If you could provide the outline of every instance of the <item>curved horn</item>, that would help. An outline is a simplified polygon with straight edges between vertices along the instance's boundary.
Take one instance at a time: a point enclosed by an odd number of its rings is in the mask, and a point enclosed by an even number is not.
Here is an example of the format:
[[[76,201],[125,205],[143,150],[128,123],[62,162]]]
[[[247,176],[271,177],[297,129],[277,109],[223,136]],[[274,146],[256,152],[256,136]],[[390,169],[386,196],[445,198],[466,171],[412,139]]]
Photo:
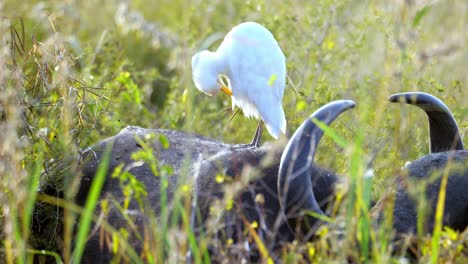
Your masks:
[[[356,105],[353,101],[347,100],[335,101],[323,106],[311,115],[296,131],[289,141],[282,155],[279,169],[278,182],[278,191],[281,208],[287,214],[291,212],[296,212],[304,210],[308,210],[319,214],[323,214],[315,198],[312,187],[312,183],[310,175],[316,148],[324,132],[311,120],[314,118],[328,125],[334,121],[340,114]],[[310,219],[310,224],[314,223],[315,219]]]
[[[463,150],[464,148],[459,131],[458,126],[449,108],[440,100],[434,96],[423,92],[408,92],[404,93],[400,93],[389,96],[389,102],[402,102],[416,106],[425,111],[429,119],[430,147],[430,152],[433,153],[442,152],[452,150]]]

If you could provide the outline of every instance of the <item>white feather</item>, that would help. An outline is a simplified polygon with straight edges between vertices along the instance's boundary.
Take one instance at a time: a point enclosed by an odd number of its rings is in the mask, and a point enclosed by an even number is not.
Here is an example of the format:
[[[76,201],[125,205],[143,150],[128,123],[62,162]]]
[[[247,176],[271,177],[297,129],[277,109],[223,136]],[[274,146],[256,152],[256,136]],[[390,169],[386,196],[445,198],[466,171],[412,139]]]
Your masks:
[[[212,79],[224,74],[228,80],[228,86],[232,93],[232,104],[239,107],[247,118],[262,118],[269,132],[274,138],[278,138],[281,132],[285,134],[286,122],[282,102],[286,79],[286,59],[281,49],[272,34],[263,26],[254,22],[245,22],[235,27],[228,33],[215,53],[217,55],[205,60],[201,57],[196,59],[196,63],[192,62],[192,70],[194,74],[194,80],[200,90],[205,92],[212,91]],[[207,73],[208,77],[199,75]],[[201,86],[202,81],[207,85]]]

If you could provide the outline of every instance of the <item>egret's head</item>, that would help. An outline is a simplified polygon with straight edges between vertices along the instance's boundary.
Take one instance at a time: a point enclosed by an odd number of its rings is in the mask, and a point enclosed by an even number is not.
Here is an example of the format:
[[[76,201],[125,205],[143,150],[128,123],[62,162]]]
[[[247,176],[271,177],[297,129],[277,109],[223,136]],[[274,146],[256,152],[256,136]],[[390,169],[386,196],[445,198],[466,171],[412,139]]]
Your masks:
[[[192,77],[197,89],[209,95],[214,95],[220,91],[220,86],[217,81],[219,73],[216,58],[216,53],[205,50],[195,54],[192,58]]]

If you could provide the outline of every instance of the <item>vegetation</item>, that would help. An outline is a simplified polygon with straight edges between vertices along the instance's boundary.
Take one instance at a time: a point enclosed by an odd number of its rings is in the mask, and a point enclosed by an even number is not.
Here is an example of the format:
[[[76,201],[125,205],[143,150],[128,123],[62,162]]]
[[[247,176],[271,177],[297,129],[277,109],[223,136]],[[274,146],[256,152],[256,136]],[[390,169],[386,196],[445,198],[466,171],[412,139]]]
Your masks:
[[[257,123],[238,115],[228,124],[232,112],[223,110],[231,106],[230,98],[223,96],[210,98],[196,90],[191,79],[190,60],[195,51],[206,48],[215,49],[226,32],[240,22],[251,20],[261,23],[272,31],[286,55],[289,78],[283,102],[290,136],[304,119],[320,106],[336,99],[353,99],[359,107],[340,118],[332,128],[339,136],[329,136],[322,141],[316,163],[349,176],[349,196],[334,217],[334,223],[320,232],[320,241],[304,244],[292,243],[284,250],[283,261],[289,263],[308,260],[314,262],[344,262],[348,257],[360,262],[371,258],[377,263],[398,262],[401,256],[392,256],[386,229],[371,229],[367,210],[370,197],[379,197],[386,188],[391,187],[397,173],[405,163],[428,153],[427,121],[422,111],[387,103],[389,94],[405,91],[425,91],[440,97],[452,110],[464,137],[468,130],[468,85],[466,45],[468,41],[467,4],[462,0],[432,1],[340,1],[336,0],[304,1],[185,1],[181,0],[135,1],[102,0],[90,1],[6,1],[0,5],[0,151],[1,257],[8,263],[27,263],[35,256],[68,263],[75,249],[72,243],[73,225],[83,215],[90,222],[93,205],[82,209],[72,204],[77,190],[78,155],[89,146],[116,133],[127,125],[188,131],[231,143],[249,142]],[[422,261],[466,263],[467,259],[467,232],[459,234],[451,230],[442,230],[431,236],[420,234]],[[180,229],[169,220],[162,220],[167,225],[156,230],[163,237],[152,252],[159,252],[164,247],[180,254],[139,259],[143,262],[182,261],[187,247],[198,248],[193,254],[197,262],[208,261],[202,250],[209,241],[195,243],[192,230]],[[355,243],[356,234],[360,242],[367,239],[376,240],[376,248],[368,249]],[[168,240],[178,232],[191,241],[188,245]],[[345,239],[338,240],[332,231],[335,226],[345,226]],[[369,186],[361,176],[371,167],[376,175]],[[64,227],[63,240],[53,236],[59,225]],[[48,239],[37,240],[38,234]],[[266,140],[272,139],[264,132]]]

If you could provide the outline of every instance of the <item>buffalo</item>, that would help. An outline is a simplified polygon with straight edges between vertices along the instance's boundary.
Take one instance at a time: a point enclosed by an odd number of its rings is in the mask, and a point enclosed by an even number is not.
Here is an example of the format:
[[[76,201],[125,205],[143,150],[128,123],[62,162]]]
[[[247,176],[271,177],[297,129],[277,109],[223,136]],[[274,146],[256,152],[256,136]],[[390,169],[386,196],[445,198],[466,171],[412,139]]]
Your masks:
[[[115,228],[126,227],[129,217],[136,226],[128,238],[128,244],[138,252],[143,252],[141,234],[147,234],[147,225],[155,224],[146,215],[154,215],[157,220],[161,213],[161,193],[167,198],[169,211],[174,209],[178,198],[175,194],[182,184],[192,186],[190,193],[190,226],[197,236],[209,234],[214,244],[207,247],[211,253],[229,244],[243,245],[242,257],[257,260],[259,251],[253,250],[257,243],[249,243],[258,238],[270,253],[285,243],[294,240],[313,240],[315,231],[324,223],[321,219],[327,216],[327,210],[334,201],[335,187],[343,178],[333,172],[321,168],[312,162],[323,131],[316,125],[314,119],[329,125],[343,112],[354,107],[355,103],[346,99],[327,104],[315,112],[299,127],[286,145],[282,142],[257,148],[246,145],[229,145],[205,138],[168,130],[146,130],[139,128],[128,128],[113,138],[104,141],[89,149],[84,164],[80,190],[77,196],[77,203],[83,205],[99,163],[102,159],[103,149],[112,142],[111,160],[100,199],[113,201],[117,206],[125,200],[119,179],[111,177],[118,165],[133,174],[135,178],[146,186],[148,193],[143,202],[131,201],[126,211],[127,215],[115,208],[107,210],[107,222]],[[431,153],[412,162],[404,168],[398,178],[396,188],[383,196],[372,210],[377,224],[381,223],[388,197],[394,194],[393,225],[397,240],[407,235],[415,234],[418,220],[418,200],[413,197],[407,186],[426,182],[425,198],[428,203],[426,224],[423,232],[432,233],[440,189],[445,186],[445,198],[442,224],[456,230],[464,230],[468,223],[467,191],[468,183],[468,151],[464,150],[457,124],[447,107],[439,100],[431,95],[420,93],[405,93],[391,96],[389,101],[413,104],[425,110],[429,118]],[[94,232],[87,244],[84,256],[84,263],[108,263],[115,253],[110,250],[113,246],[112,238],[102,239],[102,232]],[[157,157],[157,169],[146,162],[134,161],[131,154],[146,147]],[[229,200],[231,205],[218,210],[219,205]],[[172,169],[165,171],[166,177],[161,177],[169,164]],[[155,170],[161,171],[159,176],[155,176]],[[169,144],[164,144],[164,136]],[[216,260],[215,253],[212,260]]]
[[[398,182],[393,211],[393,227],[397,234],[416,234],[418,213],[417,206],[418,200],[409,193],[410,186],[425,184],[425,201],[428,205],[426,209],[427,221],[424,220],[423,233],[432,233],[435,224],[437,201],[444,196],[442,225],[446,226],[458,231],[463,231],[468,225],[468,171],[468,151],[464,149],[457,123],[449,109],[441,100],[427,93],[415,92],[394,94],[388,98],[390,102],[401,102],[417,106],[426,112],[429,121],[430,149],[431,153],[416,160],[406,165],[402,177],[398,177]]]
[[[225,195],[224,183],[218,180],[220,173],[228,180],[238,180],[242,177],[247,177],[243,185],[234,195],[234,209],[222,211],[223,220],[220,230],[216,230],[216,235],[223,244],[231,240],[239,244],[243,239],[243,231],[252,223],[259,224],[257,234],[265,243],[270,251],[285,242],[291,241],[298,237],[288,223],[294,219],[299,222],[303,215],[292,201],[283,203],[288,212],[282,212],[278,192],[278,171],[281,163],[287,162],[280,158],[285,144],[274,146],[268,145],[258,148],[245,145],[228,145],[205,138],[167,130],[149,130],[133,127],[129,127],[114,137],[103,141],[87,150],[84,162],[80,188],[76,200],[79,205],[84,205],[90,186],[103,157],[104,149],[110,144],[112,145],[111,158],[104,185],[100,195],[100,201],[108,200],[112,202],[110,208],[105,215],[101,211],[100,215],[115,229],[125,227],[129,218],[137,228],[130,230],[136,234],[128,236],[128,244],[138,252],[142,251],[141,234],[145,233],[144,226],[150,222],[142,211],[149,212],[158,218],[161,213],[161,192],[167,197],[170,209],[174,204],[174,193],[183,183],[193,183],[192,225],[195,232],[210,232],[207,222],[214,203]],[[323,212],[333,200],[334,188],[339,179],[335,173],[312,165],[309,161],[307,168],[309,177],[303,184],[314,189],[303,188],[296,190],[306,196],[312,192],[316,193],[318,211]],[[83,263],[106,263],[111,261],[113,242],[108,235],[105,239],[97,224],[86,246]],[[126,199],[122,191],[121,181],[112,175],[119,166],[130,173],[147,187],[148,193],[143,203],[132,200],[125,211],[117,209]],[[146,144],[158,158],[158,165],[172,165],[171,175],[164,178],[155,176],[155,170],[150,164],[137,161],[132,158],[133,153],[144,148]],[[351,101],[337,101],[324,106],[310,116],[323,122],[329,124],[344,111],[356,105]],[[317,139],[313,142],[304,142],[304,146],[314,148],[320,137],[321,130],[315,129],[310,136]],[[170,147],[164,148],[160,141],[161,135],[166,136]],[[188,159],[188,164],[196,164],[191,168],[184,168],[183,163],[184,159]],[[187,149],[191,151],[189,157],[185,156]],[[249,174],[249,168],[257,171]],[[253,254],[250,259],[258,257]]]

